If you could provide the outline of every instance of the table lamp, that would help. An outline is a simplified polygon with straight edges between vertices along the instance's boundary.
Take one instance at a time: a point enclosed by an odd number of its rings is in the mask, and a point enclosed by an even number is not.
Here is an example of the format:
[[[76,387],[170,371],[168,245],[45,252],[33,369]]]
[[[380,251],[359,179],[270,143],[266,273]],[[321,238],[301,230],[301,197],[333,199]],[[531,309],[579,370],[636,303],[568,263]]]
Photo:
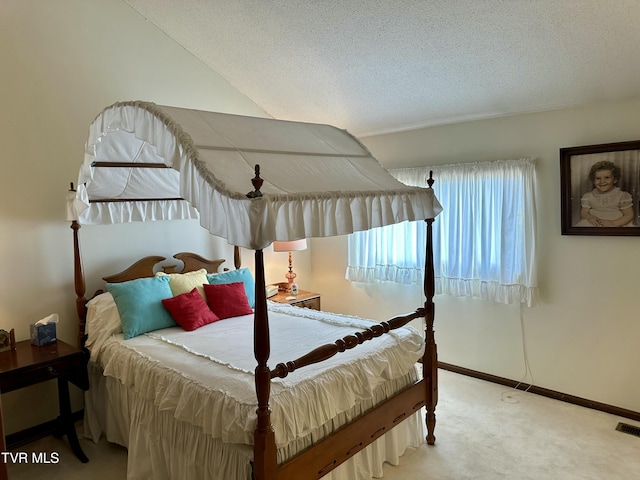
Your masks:
[[[292,252],[306,249],[307,247],[306,239],[299,239],[301,240],[289,241],[277,241],[273,243],[273,248],[274,252],[288,252],[288,271],[285,275],[288,281],[288,286],[287,291],[291,292],[291,288],[297,275],[293,272],[292,261]]]

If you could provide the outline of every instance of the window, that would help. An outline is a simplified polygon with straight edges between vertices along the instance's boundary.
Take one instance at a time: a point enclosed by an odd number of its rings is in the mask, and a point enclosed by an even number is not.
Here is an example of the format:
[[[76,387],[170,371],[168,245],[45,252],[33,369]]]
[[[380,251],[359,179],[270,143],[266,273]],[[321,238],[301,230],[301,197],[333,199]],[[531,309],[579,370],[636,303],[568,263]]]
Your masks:
[[[406,185],[427,186],[428,171],[433,170],[435,183],[433,188],[444,209],[433,224],[436,293],[483,298],[502,303],[521,303],[532,307],[538,303],[536,272],[536,213],[534,197],[535,183],[535,162],[530,159],[513,160],[390,170],[392,174]],[[355,233],[349,236],[347,280],[363,282],[389,281],[407,284],[422,284],[426,228],[425,222],[405,222],[400,224]]]

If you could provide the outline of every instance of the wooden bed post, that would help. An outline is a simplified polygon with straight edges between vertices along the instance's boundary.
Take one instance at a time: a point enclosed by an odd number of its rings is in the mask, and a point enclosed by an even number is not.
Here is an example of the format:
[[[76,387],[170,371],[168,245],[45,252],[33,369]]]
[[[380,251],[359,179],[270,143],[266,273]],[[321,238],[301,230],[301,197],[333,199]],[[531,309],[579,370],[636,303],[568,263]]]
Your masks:
[[[255,252],[255,300],[254,323],[254,352],[257,363],[255,374],[256,395],[258,400],[257,419],[257,424],[254,436],[254,453],[253,480],[277,480],[277,454],[274,430],[271,423],[271,410],[269,404],[271,381],[271,374],[268,364],[270,353],[270,337],[267,306],[263,250],[258,248]],[[255,176],[251,181],[254,187],[254,191],[247,194],[247,198],[259,198],[263,196],[260,190],[263,181],[260,177],[260,166],[255,164]],[[239,261],[239,249],[235,249],[234,254],[234,261]]]
[[[425,302],[425,336],[426,342],[423,360],[423,374],[426,391],[426,409],[427,413],[426,417],[427,435],[426,440],[429,445],[435,444],[435,437],[434,433],[436,421],[435,409],[438,401],[438,377],[437,346],[435,342],[434,324],[435,316],[435,306],[433,300],[435,293],[435,284],[434,267],[432,226],[434,219],[425,219],[427,229],[424,286]],[[434,182],[431,171],[428,183],[430,189]]]
[[[241,255],[240,250],[238,246],[234,246],[234,266],[236,270],[241,268]]]
[[[425,275],[424,292],[426,297],[425,304],[425,337],[426,341],[425,350],[423,361],[423,376],[425,381],[426,395],[426,406],[427,414],[426,418],[427,434],[426,440],[429,445],[435,444],[435,437],[434,433],[436,420],[435,410],[438,399],[438,383],[437,346],[435,342],[434,324],[435,314],[435,307],[433,300],[435,289],[434,271],[432,247],[432,227],[433,219],[426,220],[427,226],[427,257],[425,263]]]
[[[254,351],[257,364],[255,371],[256,394],[258,402],[257,417],[257,425],[254,436],[254,480],[275,480],[277,476],[277,455],[274,430],[271,424],[269,403],[271,380],[270,370],[267,363],[270,355],[270,341],[266,297],[263,253],[261,249],[255,251],[255,270],[256,274],[255,287],[254,342]]]
[[[79,223],[75,220],[73,220],[70,227],[73,231],[74,251],[74,285],[77,298],[76,299],[76,307],[79,319],[78,346],[82,347],[84,343],[86,316],[87,311],[86,306],[85,290],[86,290],[81,258],[78,232],[81,227]]]

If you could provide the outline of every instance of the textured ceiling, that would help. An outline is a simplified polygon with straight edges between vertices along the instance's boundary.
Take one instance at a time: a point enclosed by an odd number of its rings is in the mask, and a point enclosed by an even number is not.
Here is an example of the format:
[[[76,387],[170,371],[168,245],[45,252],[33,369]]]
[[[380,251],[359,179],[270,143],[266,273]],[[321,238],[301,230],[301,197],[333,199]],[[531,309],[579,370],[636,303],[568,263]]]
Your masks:
[[[360,136],[455,122],[552,109],[640,95],[640,0],[124,0],[143,16],[202,61],[275,118],[332,124]]]

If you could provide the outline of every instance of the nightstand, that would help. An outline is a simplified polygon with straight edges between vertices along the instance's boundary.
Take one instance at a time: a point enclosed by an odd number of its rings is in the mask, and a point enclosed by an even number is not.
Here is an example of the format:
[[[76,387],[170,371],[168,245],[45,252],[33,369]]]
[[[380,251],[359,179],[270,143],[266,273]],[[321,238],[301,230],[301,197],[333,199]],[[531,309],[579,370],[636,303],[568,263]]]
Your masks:
[[[5,393],[52,379],[56,379],[58,384],[58,396],[60,415],[56,420],[8,436],[6,440],[7,449],[11,450],[43,436],[52,433],[58,436],[66,435],[73,452],[81,462],[86,463],[88,459],[80,447],[71,410],[68,382],[70,382],[84,390],[89,388],[87,369],[88,353],[59,340],[53,343],[42,346],[34,346],[28,341],[16,342],[16,349],[0,353],[0,392]]]
[[[303,290],[299,290],[297,295],[292,300],[287,298],[292,296],[290,293],[285,291],[281,291],[268,299],[280,303],[287,304],[299,307],[317,310],[321,310],[320,301],[320,294]]]

